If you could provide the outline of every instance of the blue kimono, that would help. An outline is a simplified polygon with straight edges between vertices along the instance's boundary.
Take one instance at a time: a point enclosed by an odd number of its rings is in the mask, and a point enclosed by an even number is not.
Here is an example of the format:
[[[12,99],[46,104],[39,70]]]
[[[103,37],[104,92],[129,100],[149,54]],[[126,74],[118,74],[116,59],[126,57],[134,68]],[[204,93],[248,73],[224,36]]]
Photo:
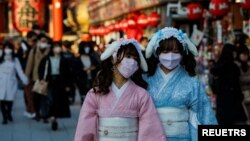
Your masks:
[[[166,75],[158,65],[158,67],[154,75],[149,77],[145,76],[144,75],[144,79],[149,83],[148,91],[152,98],[157,109],[163,125],[168,141],[198,141],[198,125],[205,124],[217,124],[215,114],[211,106],[211,103],[203,88],[202,84],[194,77],[190,77],[183,67],[179,66]]]

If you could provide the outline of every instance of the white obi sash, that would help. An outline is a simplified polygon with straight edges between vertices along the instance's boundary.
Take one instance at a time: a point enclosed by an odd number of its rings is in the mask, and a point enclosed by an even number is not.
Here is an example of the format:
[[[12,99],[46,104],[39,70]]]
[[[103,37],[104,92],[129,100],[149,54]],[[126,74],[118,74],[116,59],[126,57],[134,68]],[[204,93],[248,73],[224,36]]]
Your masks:
[[[188,136],[189,134],[189,127],[188,123],[189,117],[189,112],[187,109],[183,108],[168,107],[165,107],[161,108],[157,108],[157,110],[158,112],[162,123],[165,131],[165,135],[168,137],[181,136]]]
[[[99,121],[99,141],[137,141],[138,135],[138,119],[136,118],[125,118],[115,117],[101,118],[100,116]]]

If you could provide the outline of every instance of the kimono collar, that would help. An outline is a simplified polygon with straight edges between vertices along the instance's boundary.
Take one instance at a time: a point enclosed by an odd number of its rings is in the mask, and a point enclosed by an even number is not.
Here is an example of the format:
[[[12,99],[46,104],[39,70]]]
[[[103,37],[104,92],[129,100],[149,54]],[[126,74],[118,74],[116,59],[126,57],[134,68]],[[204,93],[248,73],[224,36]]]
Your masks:
[[[164,74],[166,73],[161,69],[160,64],[159,64],[157,68],[157,69],[161,75],[164,79],[165,80],[166,80],[170,79],[175,72],[181,68],[181,67],[179,64],[175,69],[171,70],[168,74]]]

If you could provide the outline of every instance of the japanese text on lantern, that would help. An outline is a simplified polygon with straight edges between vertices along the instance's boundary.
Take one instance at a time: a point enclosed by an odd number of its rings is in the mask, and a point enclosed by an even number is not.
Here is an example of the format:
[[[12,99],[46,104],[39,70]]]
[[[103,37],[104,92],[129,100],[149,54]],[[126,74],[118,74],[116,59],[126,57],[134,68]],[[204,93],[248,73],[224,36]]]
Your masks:
[[[18,30],[22,32],[26,32],[30,30],[32,26],[32,25],[37,24],[41,26],[42,26],[43,22],[43,11],[42,7],[43,3],[43,0],[15,0],[14,3],[13,7],[14,9],[14,27]]]

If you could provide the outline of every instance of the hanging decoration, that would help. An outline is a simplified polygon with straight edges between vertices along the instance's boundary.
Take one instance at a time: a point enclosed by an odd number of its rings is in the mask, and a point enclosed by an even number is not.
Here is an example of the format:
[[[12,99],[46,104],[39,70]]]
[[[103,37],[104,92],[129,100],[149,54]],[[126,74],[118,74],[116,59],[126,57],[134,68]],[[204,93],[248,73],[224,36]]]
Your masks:
[[[211,0],[209,6],[209,10],[212,16],[223,16],[227,14],[229,12],[230,8],[229,1],[227,0]]]
[[[147,20],[148,18],[148,25],[153,27],[157,26],[160,22],[160,14],[159,14],[155,12],[154,12],[150,14],[149,13]]]
[[[148,22],[148,19],[146,15],[142,14],[138,17],[137,21],[137,25],[143,28],[147,26]]]
[[[250,0],[243,0],[240,4],[242,8],[242,9],[246,10],[250,10]]]
[[[203,13],[203,9],[201,5],[200,4],[193,3],[189,4],[186,8],[187,8],[187,15],[188,19],[193,20],[198,20],[202,18]]]
[[[14,0],[13,3],[13,15],[14,23],[13,21],[14,26],[18,31],[22,32],[26,32],[30,31],[33,25],[36,24],[42,27],[44,23],[44,1],[42,0]]]

